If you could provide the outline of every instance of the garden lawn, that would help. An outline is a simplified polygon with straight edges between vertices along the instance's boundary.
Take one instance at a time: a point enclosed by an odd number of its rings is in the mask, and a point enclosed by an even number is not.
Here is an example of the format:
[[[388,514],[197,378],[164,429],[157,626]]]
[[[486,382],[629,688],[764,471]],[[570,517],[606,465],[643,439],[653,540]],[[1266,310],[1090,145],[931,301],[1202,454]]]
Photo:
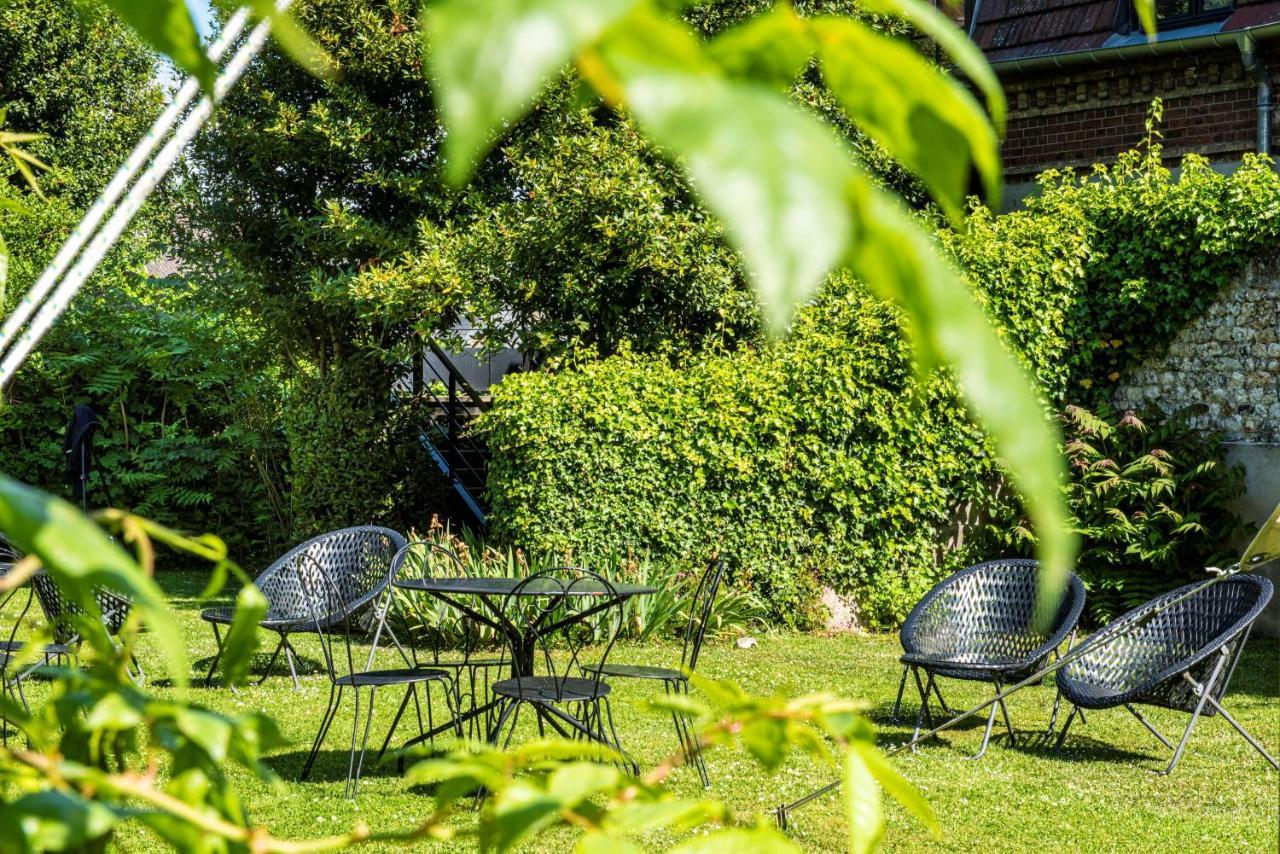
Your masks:
[[[887,809],[886,851],[1055,849],[1079,851],[1276,851],[1278,824],[1277,774],[1220,719],[1206,719],[1197,727],[1181,765],[1171,778],[1151,773],[1167,764],[1168,753],[1124,711],[1089,713],[1087,726],[1074,725],[1063,753],[1040,747],[1009,747],[1001,736],[980,762],[969,761],[981,738],[980,721],[965,725],[915,754],[895,758],[896,765],[926,793],[942,827],[937,840],[895,805]],[[197,618],[204,575],[182,572],[158,577],[178,612],[192,662],[193,700],[229,714],[260,710],[274,717],[293,744],[267,759],[284,781],[274,788],[235,767],[229,772],[254,821],[279,836],[300,838],[331,834],[363,821],[376,829],[409,828],[430,810],[431,798],[396,775],[393,763],[366,769],[355,803],[342,800],[353,709],[348,696],[309,782],[295,782],[330,691],[315,637],[301,636],[295,642],[305,659],[301,691],[295,691],[286,673],[233,693],[217,684],[204,689],[201,678],[215,647],[208,626]],[[911,728],[887,721],[899,678],[897,636],[762,634],[755,648],[741,649],[729,641],[707,643],[699,667],[705,675],[733,680],[756,693],[825,691],[865,700],[885,746],[904,741]],[[797,754],[777,774],[766,775],[737,745],[708,755],[714,795],[747,816],[761,815],[829,780],[835,772]],[[1274,753],[1280,753],[1280,657],[1276,640],[1255,638],[1245,652],[1226,705]],[[670,720],[643,708],[653,687],[623,683],[617,686],[614,707],[625,746],[647,767],[677,747]],[[847,832],[839,797],[829,796],[794,814],[791,835],[806,850],[840,851]],[[1028,735],[1045,727],[1054,695],[1051,687],[1041,686],[1017,694],[1009,701],[1015,727]],[[679,660],[679,645],[617,648],[612,660],[664,664]],[[389,691],[379,698],[371,744],[379,744],[400,697]],[[136,827],[119,835],[116,850],[159,849],[156,839]],[[1148,716],[1169,738],[1179,736],[1187,716],[1154,708]],[[948,702],[967,704],[980,698],[981,686],[944,683]],[[679,769],[670,783],[680,794],[696,798],[702,793],[692,769]],[[537,839],[532,850],[567,850],[574,837],[566,830]],[[162,675],[153,639],[143,636],[141,659],[154,678]],[[673,840],[655,836],[641,841],[652,848]],[[407,738],[415,727],[405,720],[399,733]],[[916,704],[907,702],[903,717],[914,718]]]

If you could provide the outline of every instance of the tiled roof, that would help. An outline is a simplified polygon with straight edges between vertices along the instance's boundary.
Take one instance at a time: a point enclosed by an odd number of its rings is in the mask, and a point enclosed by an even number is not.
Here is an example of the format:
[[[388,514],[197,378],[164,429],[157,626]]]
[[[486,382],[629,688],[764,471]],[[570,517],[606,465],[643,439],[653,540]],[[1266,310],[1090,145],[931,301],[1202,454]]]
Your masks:
[[[1115,31],[1131,0],[980,0],[973,38],[992,62],[1110,47],[1130,38]],[[1280,0],[1236,0],[1235,9],[1227,18],[1164,33],[1167,38],[1189,37],[1211,33],[1226,33],[1280,21]],[[1138,32],[1131,40],[1145,40]]]

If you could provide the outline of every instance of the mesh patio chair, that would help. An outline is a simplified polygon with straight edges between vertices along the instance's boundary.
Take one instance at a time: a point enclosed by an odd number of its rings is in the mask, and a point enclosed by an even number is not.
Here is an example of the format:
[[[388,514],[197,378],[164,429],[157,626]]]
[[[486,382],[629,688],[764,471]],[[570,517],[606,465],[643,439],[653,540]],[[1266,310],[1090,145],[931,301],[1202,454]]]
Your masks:
[[[696,668],[713,606],[725,569],[724,560],[718,560],[705,570],[700,578],[689,606],[689,617],[684,633],[679,669],[629,664],[596,664],[584,666],[583,671],[613,678],[629,678],[662,682],[666,694],[681,693],[688,695],[689,686],[688,674]],[[672,711],[672,719],[686,763],[695,766],[704,787],[710,787],[710,779],[698,736],[692,730],[692,719]]]
[[[1280,769],[1276,759],[1223,708],[1222,701],[1251,629],[1272,596],[1273,584],[1262,576],[1239,574],[1224,580],[1158,613],[1153,612],[1193,591],[1198,585],[1187,585],[1156,598],[1123,615],[1085,640],[1087,652],[1057,673],[1059,693],[1074,705],[1056,742],[1061,749],[1073,719],[1085,709],[1125,708],[1174,755],[1162,774],[1170,774],[1178,764],[1199,717],[1219,714],[1274,767]],[[1135,706],[1155,706],[1191,713],[1191,718],[1176,748]]]
[[[1037,631],[1033,623],[1038,587],[1039,563],[1031,559],[1001,559],[972,566],[956,573],[939,583],[912,609],[900,632],[904,668],[891,718],[897,721],[908,674],[913,676],[921,702],[914,735],[918,736],[923,723],[935,727],[929,698],[935,695],[943,712],[951,714],[936,681],[943,678],[991,683],[997,695],[1005,684],[1024,678],[1043,666],[1065,640],[1070,646],[1086,598],[1081,580],[1071,573],[1053,622],[1046,631]],[[1001,713],[1012,745],[1017,740],[1006,705],[1001,701],[991,707],[980,748],[972,758],[979,759],[988,747],[998,708]],[[1056,699],[1048,730],[1055,728],[1058,706]]]
[[[635,774],[639,768],[624,751],[618,737],[609,702],[612,687],[601,679],[598,669],[583,676],[580,655],[589,645],[603,645],[599,666],[604,667],[620,632],[624,601],[610,582],[593,572],[571,566],[542,570],[521,581],[504,599],[503,611],[518,616],[520,646],[510,637],[505,648],[516,675],[493,684],[491,693],[502,701],[488,739],[491,744],[509,744],[522,708],[529,706],[535,714],[540,734],[549,727],[562,737],[591,740],[617,751]],[[534,674],[534,668],[543,670],[542,675]]]
[[[279,638],[258,685],[271,675],[283,650],[295,689],[299,687],[295,661],[296,651],[289,639],[290,634],[309,631],[297,627],[310,625],[312,621],[309,604],[295,572],[298,555],[305,554],[322,565],[346,600],[350,625],[361,631],[369,630],[374,602],[385,588],[393,557],[405,544],[404,537],[392,529],[375,526],[356,526],[322,534],[297,545],[263,571],[254,582],[268,601],[268,615],[258,624],[262,629],[276,633]],[[215,607],[201,611],[200,617],[211,625],[217,649],[205,678],[205,685],[210,684],[222,655],[224,639],[220,627],[230,625],[234,616],[234,607]]]
[[[31,579],[34,594],[53,633],[53,643],[46,646],[45,653],[46,660],[52,656],[64,657],[72,661],[77,659],[82,640],[78,619],[84,615],[84,610],[67,596],[52,577],[43,568],[35,572]],[[132,606],[131,601],[123,595],[99,586],[94,591],[94,598],[99,609],[102,623],[108,635],[115,638],[123,628]],[[129,675],[140,684],[145,682],[145,674],[136,657],[131,654]],[[24,678],[32,671],[28,670],[20,678]]]
[[[373,642],[363,669],[357,666],[357,658],[352,647],[353,622],[349,591],[340,589],[327,568],[304,551],[295,555],[295,575],[299,580],[312,619],[306,629],[316,632],[319,638],[330,683],[330,695],[314,743],[298,779],[305,780],[309,775],[342,701],[345,690],[350,688],[354,696],[354,707],[352,737],[344,798],[351,799],[355,797],[371,726],[377,689],[403,686],[407,694],[423,684],[428,691],[430,682],[442,683],[447,704],[452,695],[451,676],[446,671],[412,666],[392,669],[376,669],[374,665],[380,633],[375,630]],[[368,695],[363,732],[361,737],[361,693],[367,687]]]
[[[411,666],[445,670],[452,673],[453,707],[460,715],[489,703],[492,678],[505,664],[500,654],[483,654],[479,629],[473,620],[447,604],[424,593],[397,590],[389,583],[385,603],[385,627],[407,664]],[[419,540],[407,544],[395,555],[389,581],[401,578],[467,578],[468,574],[460,558],[449,548],[429,541]],[[421,706],[415,692],[406,694],[379,753],[379,759],[385,752],[411,699],[422,731]],[[479,739],[486,735],[494,720],[478,717],[471,720],[467,736]],[[427,691],[427,727],[434,730],[434,711]]]

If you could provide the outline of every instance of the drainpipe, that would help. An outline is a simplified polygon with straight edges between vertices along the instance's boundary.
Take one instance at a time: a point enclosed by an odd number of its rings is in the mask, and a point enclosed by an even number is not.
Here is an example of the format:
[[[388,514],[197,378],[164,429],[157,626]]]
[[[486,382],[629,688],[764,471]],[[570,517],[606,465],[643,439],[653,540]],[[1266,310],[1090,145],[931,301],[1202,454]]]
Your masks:
[[[1244,70],[1257,84],[1257,152],[1264,154],[1270,154],[1271,119],[1273,106],[1271,81],[1268,68],[1258,53],[1256,40],[1252,33],[1246,32],[1239,41],[1239,47]]]

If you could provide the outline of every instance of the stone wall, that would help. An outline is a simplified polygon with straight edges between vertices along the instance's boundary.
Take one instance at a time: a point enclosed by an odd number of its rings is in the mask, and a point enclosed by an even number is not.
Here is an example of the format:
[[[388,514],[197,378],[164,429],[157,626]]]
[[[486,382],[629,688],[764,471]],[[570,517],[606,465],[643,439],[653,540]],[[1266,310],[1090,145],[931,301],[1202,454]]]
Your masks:
[[[1280,252],[1253,260],[1234,283],[1208,311],[1178,334],[1163,357],[1151,359],[1132,372],[1115,396],[1115,403],[1122,408],[1158,407],[1168,413],[1195,404],[1204,404],[1205,410],[1189,419],[1193,428],[1222,432],[1227,442],[1262,445],[1280,443]]]

